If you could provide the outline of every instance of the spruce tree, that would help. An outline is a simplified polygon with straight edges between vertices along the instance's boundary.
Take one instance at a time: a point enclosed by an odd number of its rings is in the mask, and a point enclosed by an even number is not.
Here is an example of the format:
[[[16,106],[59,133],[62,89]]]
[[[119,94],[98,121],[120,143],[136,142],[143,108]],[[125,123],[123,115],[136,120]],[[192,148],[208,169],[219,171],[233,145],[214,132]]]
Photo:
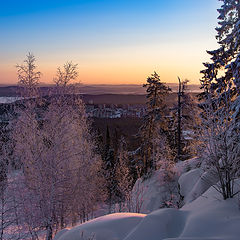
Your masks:
[[[224,98],[225,92],[228,91],[231,93],[232,98],[239,96],[240,86],[240,77],[239,73],[240,59],[240,37],[239,33],[240,27],[240,0],[219,0],[223,3],[220,9],[218,9],[219,15],[218,20],[219,18],[218,27],[216,28],[217,34],[216,38],[219,44],[219,48],[215,50],[206,52],[211,56],[211,62],[203,63],[206,68],[200,72],[205,76],[201,79],[202,89],[204,89],[204,94],[211,92],[214,96],[220,98]]]
[[[147,78],[147,83],[142,86],[147,88],[147,111],[144,117],[143,123],[141,127],[141,131],[143,139],[143,157],[144,165],[143,163],[144,174],[146,174],[157,168],[156,167],[156,159],[153,158],[154,154],[153,153],[154,150],[153,141],[157,134],[163,133],[167,128],[167,122],[166,118],[167,112],[166,97],[171,91],[171,89],[163,83],[161,82],[160,77],[155,71],[151,76]]]
[[[106,182],[107,195],[107,199],[109,206],[109,213],[113,212],[112,211],[112,206],[116,201],[118,197],[117,181],[116,176],[116,160],[114,150],[112,147],[112,141],[110,135],[109,127],[107,125],[106,134],[106,141],[104,157],[103,162],[103,167],[104,175]]]
[[[216,38],[219,45],[218,49],[211,51],[207,51],[211,58],[211,62],[204,63],[205,69],[200,72],[204,75],[201,81],[203,92],[200,97],[202,111],[202,133],[205,134],[203,139],[206,148],[205,157],[208,167],[215,171],[220,180],[219,189],[224,199],[234,196],[234,188],[233,190],[234,180],[238,174],[240,144],[239,123],[240,115],[239,111],[240,107],[240,99],[239,95],[240,89],[240,76],[239,72],[240,62],[240,37],[239,33],[240,27],[240,0],[220,0],[222,3],[221,9],[218,9],[219,15],[218,27],[216,28],[217,34]]]

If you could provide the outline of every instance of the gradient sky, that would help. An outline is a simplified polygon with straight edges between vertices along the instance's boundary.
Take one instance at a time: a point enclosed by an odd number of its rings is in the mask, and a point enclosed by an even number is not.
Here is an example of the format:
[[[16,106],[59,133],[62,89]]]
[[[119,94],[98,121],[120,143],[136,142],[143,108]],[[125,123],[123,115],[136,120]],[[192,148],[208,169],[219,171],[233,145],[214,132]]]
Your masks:
[[[57,67],[62,65],[67,61],[78,63],[79,71],[79,80],[86,84],[142,84],[153,71],[157,71],[164,82],[176,82],[178,76],[190,79],[192,83],[198,83],[200,76],[199,72],[202,68],[202,62],[208,60],[206,50],[216,49],[215,30],[217,19],[217,9],[219,5],[218,0],[110,0],[41,0],[29,1],[10,0],[1,2],[0,15],[0,83],[16,83],[17,79],[15,64],[21,64],[29,50],[36,56],[38,68],[43,74],[41,82],[51,82]]]

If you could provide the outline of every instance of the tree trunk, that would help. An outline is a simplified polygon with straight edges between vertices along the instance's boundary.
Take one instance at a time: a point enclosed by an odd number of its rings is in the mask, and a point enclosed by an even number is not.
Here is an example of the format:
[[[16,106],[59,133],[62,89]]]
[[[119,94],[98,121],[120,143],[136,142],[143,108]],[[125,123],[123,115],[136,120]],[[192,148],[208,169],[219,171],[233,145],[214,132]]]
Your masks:
[[[178,78],[179,82],[178,99],[178,117],[177,134],[177,161],[180,161],[181,159],[181,98],[182,88],[182,84],[180,78]]]
[[[46,240],[52,240],[53,236],[53,231],[52,226],[51,222],[52,223],[51,219],[46,228],[47,233],[46,236]]]

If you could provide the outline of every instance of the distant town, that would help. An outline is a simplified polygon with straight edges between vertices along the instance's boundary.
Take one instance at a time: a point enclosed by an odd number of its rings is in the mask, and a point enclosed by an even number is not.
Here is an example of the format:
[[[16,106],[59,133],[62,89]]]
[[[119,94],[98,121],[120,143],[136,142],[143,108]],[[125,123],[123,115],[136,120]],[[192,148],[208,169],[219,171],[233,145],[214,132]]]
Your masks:
[[[139,118],[143,117],[146,111],[146,105],[140,105],[142,104],[136,105],[132,105],[128,104],[124,105],[120,105],[110,104],[112,105],[104,104],[86,104],[86,112],[89,117],[102,118],[112,118],[131,117],[135,117]]]

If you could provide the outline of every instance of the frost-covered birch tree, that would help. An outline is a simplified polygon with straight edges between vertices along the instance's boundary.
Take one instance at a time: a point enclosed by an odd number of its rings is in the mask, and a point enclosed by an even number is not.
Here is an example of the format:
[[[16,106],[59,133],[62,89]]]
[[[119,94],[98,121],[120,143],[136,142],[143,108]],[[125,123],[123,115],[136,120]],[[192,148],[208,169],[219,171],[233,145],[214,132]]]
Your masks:
[[[121,136],[119,143],[119,147],[117,156],[116,173],[117,185],[117,189],[119,193],[119,210],[122,211],[130,211],[131,209],[131,192],[133,185],[133,178],[131,175],[129,167],[129,158],[127,148],[127,144],[123,136]]]
[[[66,224],[73,223],[83,218],[87,219],[89,214],[94,210],[101,198],[101,186],[102,181],[99,174],[100,162],[100,158],[95,152],[93,140],[91,136],[83,102],[75,92],[73,86],[67,85],[77,77],[77,72],[76,65],[68,63],[64,66],[63,70],[59,68],[55,82],[57,83],[51,94],[46,97],[36,98],[33,100],[24,100],[22,103],[23,107],[17,109],[19,116],[14,125],[14,130],[12,136],[15,143],[14,155],[21,161],[23,173],[22,180],[23,182],[21,186],[25,186],[27,200],[34,209],[33,214],[37,213],[38,227],[46,231],[46,240],[51,240],[57,230],[66,226]],[[31,224],[36,225],[34,221]]]
[[[18,63],[16,66],[17,69],[18,83],[21,89],[21,91],[20,92],[22,97],[27,97],[25,98],[32,97],[36,97],[34,96],[38,95],[38,90],[39,82],[41,75],[42,75],[40,71],[37,71],[36,60],[35,56],[31,53],[29,52],[26,57],[23,64],[19,65]]]

